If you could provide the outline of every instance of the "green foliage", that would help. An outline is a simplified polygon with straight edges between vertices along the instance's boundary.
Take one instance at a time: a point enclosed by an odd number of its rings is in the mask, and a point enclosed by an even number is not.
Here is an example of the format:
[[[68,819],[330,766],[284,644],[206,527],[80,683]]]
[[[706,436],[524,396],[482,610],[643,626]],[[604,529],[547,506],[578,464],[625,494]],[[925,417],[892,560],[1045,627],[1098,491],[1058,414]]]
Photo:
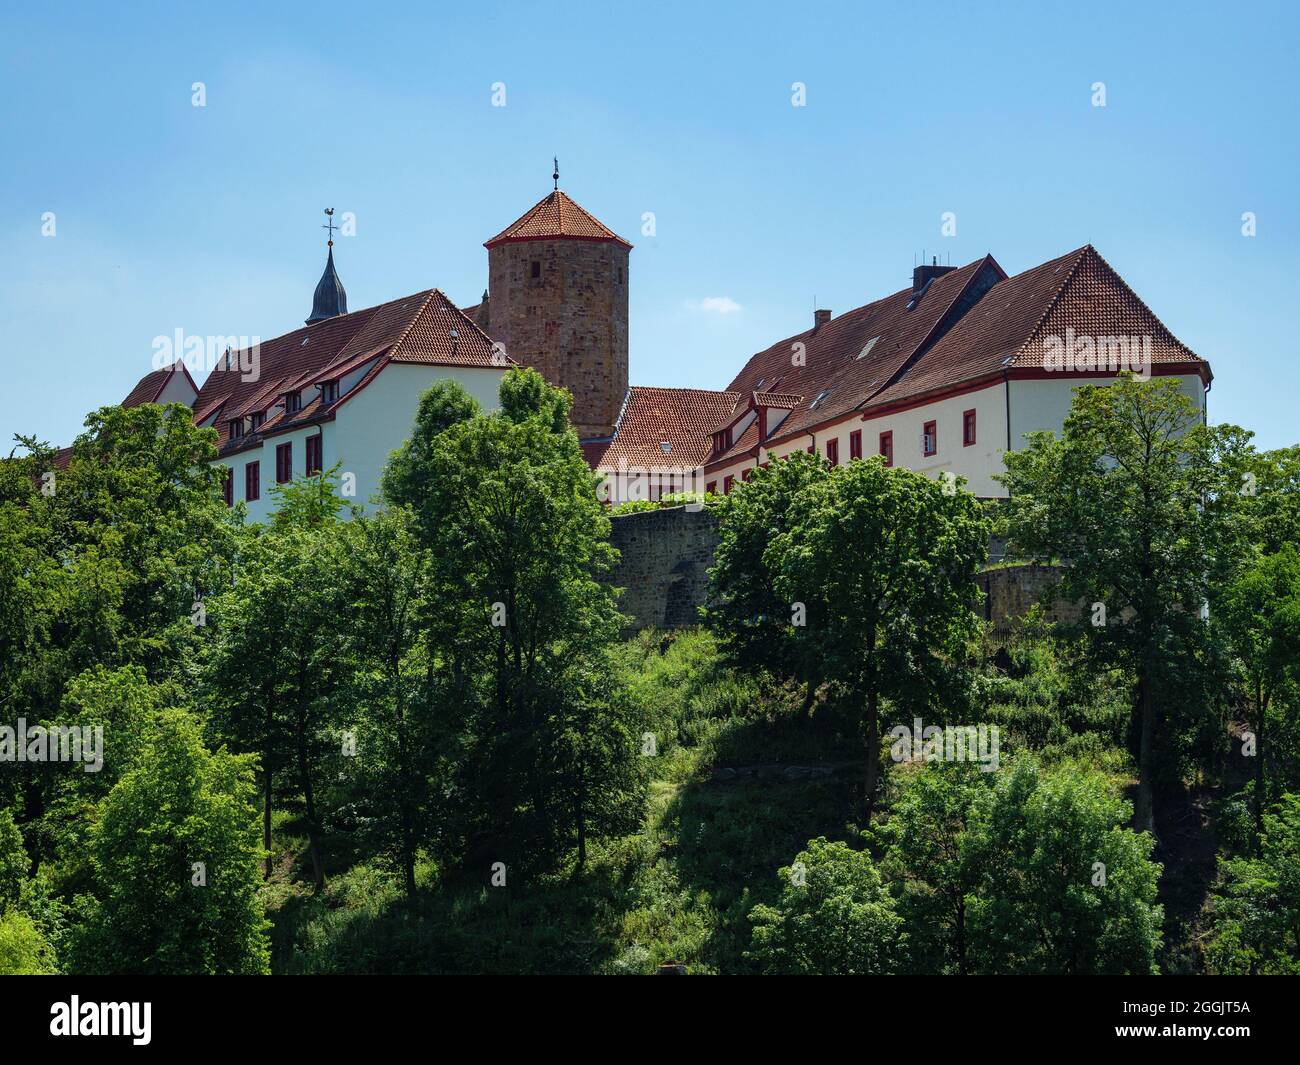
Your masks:
[[[1238,536],[1238,470],[1246,455],[1247,434],[1234,427],[1208,427],[1175,380],[1141,382],[1123,374],[1112,386],[1078,388],[1060,440],[1046,432],[1031,434],[1028,447],[1005,455],[1006,474],[1000,478],[1011,495],[1004,506],[1011,551],[1022,558],[1070,560],[1059,589],[1063,599],[1104,606],[1105,624],[1094,623],[1091,607],[1077,630],[1100,668],[1120,667],[1133,671],[1138,683],[1134,728],[1139,765],[1138,825],[1152,829],[1157,737],[1189,729],[1186,707],[1201,707],[1205,685],[1197,670],[1205,664],[1208,639],[1199,610],[1229,573]],[[1167,756],[1175,743],[1163,739]]]
[[[49,975],[57,973],[57,965],[53,949],[30,918],[20,910],[11,907],[0,912],[0,976],[23,975]]]
[[[750,916],[754,924],[752,957],[765,973],[847,975],[896,973],[905,951],[904,924],[868,853],[850,850],[844,843],[813,839],[790,867],[778,873],[785,884],[777,906],[757,905]]]
[[[30,863],[23,841],[22,835],[9,810],[0,807],[0,914],[18,902]]]
[[[1300,795],[1287,794],[1264,814],[1258,857],[1220,859],[1220,879],[1209,907],[1216,924],[1206,949],[1207,969],[1216,974],[1275,974],[1300,975]]]
[[[166,974],[222,973],[243,974],[268,972],[267,926],[258,896],[257,862],[259,855],[251,759],[204,748],[198,723],[183,710],[163,710],[151,721],[138,764],[121,779],[106,799],[92,839],[99,895],[85,904],[73,949],[78,972]]]
[[[1102,973],[1137,974],[1155,972],[1155,955],[1161,941],[1162,908],[1155,903],[1160,867],[1151,860],[1153,837],[1121,827],[1131,818],[1131,806],[1113,793],[1112,787],[1096,772],[1067,764],[1047,775],[1025,757],[1001,774],[994,788],[976,800],[969,844],[982,873],[980,890],[969,906],[975,967],[980,971],[1003,973]]]

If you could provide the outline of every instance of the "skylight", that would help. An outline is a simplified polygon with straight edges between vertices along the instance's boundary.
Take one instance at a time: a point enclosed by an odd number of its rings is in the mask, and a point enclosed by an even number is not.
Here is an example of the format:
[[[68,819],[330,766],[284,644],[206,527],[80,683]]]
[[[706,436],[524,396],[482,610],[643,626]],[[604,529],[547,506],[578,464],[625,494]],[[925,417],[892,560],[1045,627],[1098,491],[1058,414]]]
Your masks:
[[[810,406],[810,409],[816,409],[828,398],[832,391],[828,389],[822,391],[813,401]]]
[[[858,360],[868,355],[880,338],[878,335],[869,340],[857,356]]]
[[[667,454],[671,452],[672,446],[671,442],[665,441],[661,441],[659,445],[663,453]]]

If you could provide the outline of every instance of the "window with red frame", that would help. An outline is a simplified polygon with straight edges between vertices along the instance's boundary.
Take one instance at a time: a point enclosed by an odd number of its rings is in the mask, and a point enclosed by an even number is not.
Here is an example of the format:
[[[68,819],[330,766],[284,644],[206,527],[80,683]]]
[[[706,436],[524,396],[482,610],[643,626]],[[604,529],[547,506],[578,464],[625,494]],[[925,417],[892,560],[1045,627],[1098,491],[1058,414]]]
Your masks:
[[[963,446],[973,446],[976,442],[976,411],[973,409],[963,411]]]
[[[281,484],[291,481],[293,476],[292,469],[292,442],[288,442],[277,445],[276,450],[276,481]]]
[[[850,432],[849,443],[849,455],[850,459],[862,459],[862,432],[858,430]]]
[[[321,436],[317,434],[306,438],[306,475],[312,476],[320,473],[322,468],[322,459]]]
[[[923,427],[923,455],[930,456],[937,454],[937,423],[934,421],[927,421]]]
[[[245,464],[245,499],[250,502],[260,499],[260,464],[257,460]]]
[[[709,494],[716,494],[717,486],[717,481],[709,481],[706,486],[706,492]]]
[[[728,475],[724,477],[723,484],[723,493],[728,495],[731,491],[734,483],[734,475]]]
[[[879,441],[879,453],[885,460],[884,464],[888,467],[893,465],[893,435],[891,430],[880,434]]]
[[[224,501],[227,506],[233,506],[233,467],[225,467],[222,487]]]
[[[827,441],[826,446],[826,457],[831,466],[837,466],[839,461],[838,450],[838,439],[832,439]]]

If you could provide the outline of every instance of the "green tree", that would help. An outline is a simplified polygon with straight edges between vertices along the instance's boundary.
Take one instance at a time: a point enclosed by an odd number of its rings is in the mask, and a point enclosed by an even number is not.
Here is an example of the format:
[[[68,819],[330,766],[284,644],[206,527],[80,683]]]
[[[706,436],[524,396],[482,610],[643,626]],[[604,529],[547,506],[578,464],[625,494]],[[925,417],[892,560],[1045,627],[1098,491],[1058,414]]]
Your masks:
[[[588,697],[598,689],[583,680],[618,633],[621,621],[611,589],[602,582],[616,556],[608,541],[609,521],[595,497],[595,482],[568,421],[568,393],[547,387],[534,370],[511,370],[502,381],[500,412],[478,416],[453,388],[436,389],[423,400],[414,436],[395,457],[384,485],[390,501],[411,508],[428,568],[428,591],[423,633],[433,681],[426,690],[447,700],[465,743],[459,764],[463,846],[471,862],[504,860],[531,866],[543,864],[577,840],[568,827],[575,789],[583,796],[634,794],[636,789],[606,788],[598,776],[630,765],[627,759],[607,760],[598,745],[579,738],[600,730],[601,705]],[[585,798],[578,802],[583,826],[592,812]]]
[[[30,866],[30,860],[26,851],[21,833],[8,809],[0,808],[0,914],[17,903]]]
[[[1059,592],[1065,599],[1094,605],[1078,631],[1088,639],[1098,665],[1126,667],[1136,678],[1135,727],[1139,780],[1135,824],[1154,832],[1153,794],[1161,691],[1176,691],[1199,660],[1207,637],[1200,611],[1232,566],[1233,502],[1240,495],[1237,474],[1246,446],[1247,435],[1233,427],[1208,427],[1175,380],[1142,382],[1123,375],[1112,386],[1079,388],[1059,439],[1049,432],[1030,434],[1028,447],[1005,455],[1006,474],[1000,478],[1011,496],[1005,505],[1011,550],[1023,558],[1069,560]],[[1163,707],[1167,719],[1175,707]]]
[[[1287,794],[1264,815],[1257,857],[1220,859],[1220,878],[1209,906],[1214,925],[1206,953],[1209,972],[1220,974],[1279,974],[1300,975],[1300,795]]]
[[[1268,802],[1267,762],[1270,752],[1265,744],[1270,706],[1277,692],[1293,677],[1300,661],[1300,550],[1289,544],[1277,553],[1257,558],[1217,597],[1214,615],[1243,674],[1251,708],[1251,722],[1255,736],[1255,782],[1254,801],[1257,836],[1263,829],[1263,810]]]
[[[1155,954],[1161,942],[1162,908],[1155,903],[1160,866],[1150,860],[1154,838],[1123,828],[1133,812],[1099,773],[1065,765],[1047,775],[1026,755],[1000,774],[995,786],[977,798],[968,827],[970,860],[980,868],[981,884],[967,905],[975,970],[990,973],[1137,974],[1155,972]]]
[[[766,974],[832,975],[888,974],[898,972],[905,958],[907,938],[903,919],[897,911],[868,852],[851,850],[846,844],[819,838],[810,841],[791,866],[778,872],[783,888],[777,904],[755,906],[749,915],[753,926],[752,948],[746,955]]]
[[[78,971],[93,973],[191,974],[250,974],[270,971],[267,926],[258,894],[258,845],[252,758],[204,748],[199,722],[183,710],[161,710],[146,734],[142,756],[105,799],[92,842],[99,895],[86,906],[73,949]]]
[[[19,909],[11,907],[0,913],[0,976],[21,975],[48,975],[58,973],[54,950],[30,918]]]
[[[916,710],[933,705],[953,674],[953,658],[975,630],[976,572],[986,558],[989,526],[978,502],[969,493],[905,469],[885,467],[879,457],[835,468],[829,477],[812,481],[791,499],[787,530],[773,537],[763,555],[763,566],[775,575],[775,594],[792,607],[804,605],[803,625],[792,624],[800,660],[813,662],[812,675],[833,679],[843,693],[843,704],[857,716],[867,752],[866,801],[869,810],[874,801],[879,779],[881,701],[887,698],[898,706]]]

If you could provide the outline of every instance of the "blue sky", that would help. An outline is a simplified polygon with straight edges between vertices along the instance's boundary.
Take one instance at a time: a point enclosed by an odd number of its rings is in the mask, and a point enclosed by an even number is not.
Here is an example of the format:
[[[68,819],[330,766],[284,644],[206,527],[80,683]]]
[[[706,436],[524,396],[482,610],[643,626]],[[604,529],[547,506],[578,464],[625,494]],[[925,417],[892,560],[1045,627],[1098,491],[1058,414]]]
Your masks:
[[[1211,419],[1246,425],[1264,448],[1300,442],[1297,271],[1300,80],[1295,5],[976,4],[653,4],[271,5],[7,6],[0,18],[0,308],[5,348],[0,437],[26,432],[69,443],[90,408],[119,400],[150,365],[156,335],[276,335],[302,324],[324,261],[323,206],[356,214],[357,235],[339,239],[336,258],[353,310],[435,285],[463,304],[476,302],[486,283],[485,241],[548,192],[553,154],[569,194],[636,245],[630,262],[632,383],[723,388],[751,353],[810,325],[814,299],[838,313],[904,287],[921,250],[963,264],[990,250],[1011,274],[1091,241],[1181,339],[1214,365]],[[956,213],[957,236],[940,236],[943,212]],[[806,84],[806,107],[791,106],[792,83]],[[1093,82],[1106,84],[1106,107],[1092,107]],[[193,82],[206,85],[206,107],[191,106]],[[494,82],[506,84],[506,107],[491,106]],[[1242,214],[1256,214],[1257,236],[1242,236]],[[643,213],[655,213],[656,235],[641,235]],[[56,236],[42,236],[44,213],[54,212]]]

